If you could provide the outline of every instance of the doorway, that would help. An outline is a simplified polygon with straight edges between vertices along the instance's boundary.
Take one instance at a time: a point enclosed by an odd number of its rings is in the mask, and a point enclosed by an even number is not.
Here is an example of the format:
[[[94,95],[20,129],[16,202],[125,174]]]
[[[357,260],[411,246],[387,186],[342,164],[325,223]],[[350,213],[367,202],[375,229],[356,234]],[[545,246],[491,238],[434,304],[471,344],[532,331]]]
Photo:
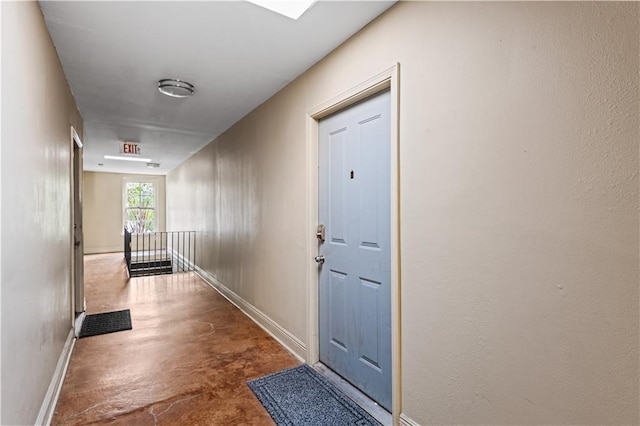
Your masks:
[[[386,90],[323,119],[319,124],[319,212],[320,232],[326,235],[319,237],[319,357],[321,362],[344,378],[385,408],[391,411],[391,319],[390,258],[390,172],[389,162],[390,132],[390,93]]]
[[[307,270],[308,274],[309,290],[307,355],[306,362],[313,365],[320,361],[320,283],[321,267],[326,271],[331,269],[312,261],[315,256],[322,256],[321,244],[316,237],[317,226],[320,222],[320,175],[319,171],[320,157],[320,135],[319,128],[322,120],[376,95],[386,91],[389,97],[389,119],[388,160],[389,229],[390,323],[391,342],[390,347],[391,402],[390,407],[394,425],[400,422],[401,407],[401,364],[400,278],[399,167],[399,121],[399,77],[400,65],[396,64],[390,68],[309,110],[307,114],[307,203],[309,223],[309,236],[307,242],[307,250],[310,260]],[[330,237],[325,227],[325,242]],[[350,181],[352,168],[346,170]],[[354,168],[354,180],[359,176]],[[373,356],[368,356],[373,362],[378,363]]]
[[[72,229],[71,278],[71,291],[72,325],[76,331],[76,335],[78,335],[85,314],[86,306],[84,294],[84,264],[83,231],[82,189],[83,157],[83,145],[79,136],[73,127],[71,127],[71,163],[72,167],[71,184],[71,223]]]

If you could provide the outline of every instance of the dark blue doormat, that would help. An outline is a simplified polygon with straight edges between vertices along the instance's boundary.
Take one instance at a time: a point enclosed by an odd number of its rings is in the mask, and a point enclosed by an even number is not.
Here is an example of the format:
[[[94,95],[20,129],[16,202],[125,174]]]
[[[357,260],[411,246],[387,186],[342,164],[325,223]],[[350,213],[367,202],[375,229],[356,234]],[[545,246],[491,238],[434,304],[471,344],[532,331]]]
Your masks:
[[[125,310],[87,315],[84,320],[79,336],[80,338],[104,334],[126,330],[131,330],[132,326],[130,314],[130,309]]]
[[[340,426],[345,425],[372,426],[381,424],[307,364],[249,381],[248,385],[269,413],[277,425],[306,426]]]

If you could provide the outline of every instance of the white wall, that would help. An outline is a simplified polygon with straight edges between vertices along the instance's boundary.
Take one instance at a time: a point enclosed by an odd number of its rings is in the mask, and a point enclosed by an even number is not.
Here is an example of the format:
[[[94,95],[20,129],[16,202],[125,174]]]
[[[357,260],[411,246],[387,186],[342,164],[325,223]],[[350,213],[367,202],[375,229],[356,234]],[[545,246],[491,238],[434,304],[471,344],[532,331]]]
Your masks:
[[[156,191],[156,203],[157,231],[165,231],[165,176],[157,175],[145,175],[95,172],[83,172],[83,179],[84,187],[83,191],[84,213],[83,221],[84,231],[84,250],[85,254],[94,253],[116,252],[123,250],[123,185],[124,181],[150,182],[154,183]]]
[[[400,61],[400,140],[402,319],[402,412],[420,424],[638,424],[639,264],[638,139],[639,3],[405,2],[398,4],[167,176],[168,226],[201,231],[199,263],[210,274],[305,343],[306,339],[307,286],[305,245],[311,231],[306,225],[305,112]]]
[[[82,136],[82,120],[78,112],[39,8],[37,2],[2,2],[2,124],[1,167],[2,181],[1,340],[1,388],[2,424],[34,424],[71,326],[70,157],[70,125]]]

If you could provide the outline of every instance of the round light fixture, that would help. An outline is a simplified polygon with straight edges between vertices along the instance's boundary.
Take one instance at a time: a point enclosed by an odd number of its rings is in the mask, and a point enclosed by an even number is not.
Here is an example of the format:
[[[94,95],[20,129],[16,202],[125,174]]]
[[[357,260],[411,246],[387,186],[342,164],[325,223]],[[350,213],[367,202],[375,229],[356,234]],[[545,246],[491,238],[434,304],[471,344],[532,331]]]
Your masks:
[[[162,93],[168,96],[180,98],[183,98],[191,96],[194,94],[195,90],[194,86],[190,83],[182,80],[176,79],[162,79],[158,81],[158,90]]]

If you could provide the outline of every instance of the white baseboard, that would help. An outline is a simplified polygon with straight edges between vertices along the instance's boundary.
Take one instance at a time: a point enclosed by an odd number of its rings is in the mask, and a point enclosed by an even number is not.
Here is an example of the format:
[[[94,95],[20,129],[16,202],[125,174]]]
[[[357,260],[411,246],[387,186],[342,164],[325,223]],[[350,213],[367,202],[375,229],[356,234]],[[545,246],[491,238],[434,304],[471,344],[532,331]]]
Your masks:
[[[305,362],[306,356],[306,345],[300,340],[270,318],[265,314],[222,284],[214,277],[197,266],[195,266],[196,273],[215,290],[230,302],[237,307],[246,315],[269,334],[292,354],[302,362]]]
[[[410,418],[404,413],[401,413],[400,418],[400,425],[403,426],[420,426],[419,423],[416,422]]]
[[[123,252],[124,249],[122,245],[118,246],[106,247],[99,247],[91,248],[85,247],[84,250],[84,254],[97,254],[106,253]]]
[[[49,386],[36,420],[35,425],[50,425],[55,409],[70,360],[72,351],[76,340],[75,337],[75,330],[71,329],[59,358],[58,362]]]
[[[199,269],[196,264],[190,261],[190,260],[186,258],[178,252],[171,249],[167,248],[167,252],[169,253],[176,265],[186,265],[186,268],[190,270],[195,270],[197,271]]]

